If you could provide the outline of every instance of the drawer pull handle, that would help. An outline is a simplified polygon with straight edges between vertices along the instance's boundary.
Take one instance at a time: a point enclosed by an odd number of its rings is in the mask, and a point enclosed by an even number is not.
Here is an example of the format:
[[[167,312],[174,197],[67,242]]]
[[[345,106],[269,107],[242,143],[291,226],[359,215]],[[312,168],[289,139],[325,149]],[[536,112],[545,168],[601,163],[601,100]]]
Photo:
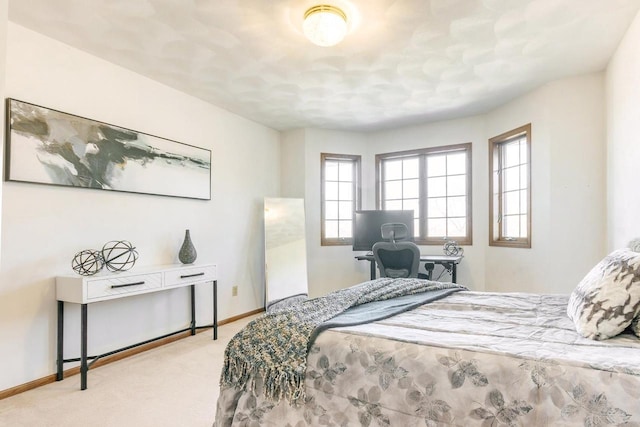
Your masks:
[[[204,272],[200,272],[200,273],[185,275],[181,275],[180,277],[181,279],[195,277],[200,276],[204,276],[205,274]]]
[[[141,281],[137,282],[134,282],[125,284],[111,285],[111,288],[119,288],[131,286],[140,285],[145,284],[145,281]]]

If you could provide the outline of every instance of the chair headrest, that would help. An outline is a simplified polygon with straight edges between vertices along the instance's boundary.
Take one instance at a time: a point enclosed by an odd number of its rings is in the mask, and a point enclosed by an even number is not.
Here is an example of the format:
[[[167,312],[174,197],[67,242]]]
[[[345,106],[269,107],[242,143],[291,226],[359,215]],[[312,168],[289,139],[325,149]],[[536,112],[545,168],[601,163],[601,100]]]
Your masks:
[[[386,223],[381,225],[381,230],[382,238],[391,240],[393,243],[397,240],[407,239],[409,236],[409,231],[407,226],[403,223]]]

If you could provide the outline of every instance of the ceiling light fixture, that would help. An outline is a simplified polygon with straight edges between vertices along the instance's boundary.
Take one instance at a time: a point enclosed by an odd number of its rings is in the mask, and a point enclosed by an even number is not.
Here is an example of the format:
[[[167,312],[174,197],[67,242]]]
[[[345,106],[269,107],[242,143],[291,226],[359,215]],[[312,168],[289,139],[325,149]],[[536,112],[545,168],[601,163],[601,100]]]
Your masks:
[[[306,37],[314,44],[325,47],[333,46],[341,42],[344,38],[347,32],[347,17],[345,13],[337,7],[329,5],[318,5],[312,7],[305,12],[304,16],[303,31]]]

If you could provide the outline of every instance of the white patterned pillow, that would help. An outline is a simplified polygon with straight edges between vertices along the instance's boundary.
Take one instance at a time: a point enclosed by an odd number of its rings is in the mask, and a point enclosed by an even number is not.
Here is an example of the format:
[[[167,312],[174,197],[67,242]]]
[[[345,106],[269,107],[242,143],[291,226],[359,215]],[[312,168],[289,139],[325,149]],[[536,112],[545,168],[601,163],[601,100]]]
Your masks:
[[[582,280],[571,294],[566,312],[575,325],[578,333],[590,339],[603,340],[617,335],[626,329],[640,312],[640,253],[625,249],[619,249],[608,255],[593,268]]]
[[[636,252],[640,252],[640,238],[633,238],[628,244],[629,249]]]
[[[631,328],[635,335],[639,337],[640,339],[640,315],[633,320],[633,321],[631,325]]]

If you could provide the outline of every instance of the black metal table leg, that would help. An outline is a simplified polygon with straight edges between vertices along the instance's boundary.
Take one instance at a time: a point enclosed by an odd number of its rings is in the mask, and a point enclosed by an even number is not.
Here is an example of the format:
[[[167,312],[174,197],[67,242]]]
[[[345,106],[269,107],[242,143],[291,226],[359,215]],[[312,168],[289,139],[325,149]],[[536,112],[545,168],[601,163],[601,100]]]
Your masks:
[[[191,285],[190,287],[191,305],[191,322],[190,326],[191,330],[191,334],[192,336],[196,334],[196,323],[195,302],[195,285]]]
[[[81,307],[81,364],[80,368],[81,374],[81,390],[85,390],[87,387],[87,373],[88,369],[87,360],[87,304],[82,304]]]
[[[218,329],[217,322],[217,280],[214,280],[213,283],[213,340],[217,340],[218,332],[217,327]]]
[[[452,277],[452,281],[453,283],[457,283],[457,265],[456,263],[452,263],[452,267],[451,271]]]
[[[372,280],[376,279],[376,263],[374,259],[371,259],[370,262],[370,279]]]
[[[455,265],[454,263],[446,262],[442,262],[441,264],[444,270],[443,269],[443,273],[445,272],[449,274],[451,277],[451,282],[454,283],[455,283],[454,272],[453,274],[453,269]]]
[[[56,381],[61,381],[63,378],[63,359],[63,346],[64,306],[64,301],[57,301],[57,354],[56,367],[57,365]]]

